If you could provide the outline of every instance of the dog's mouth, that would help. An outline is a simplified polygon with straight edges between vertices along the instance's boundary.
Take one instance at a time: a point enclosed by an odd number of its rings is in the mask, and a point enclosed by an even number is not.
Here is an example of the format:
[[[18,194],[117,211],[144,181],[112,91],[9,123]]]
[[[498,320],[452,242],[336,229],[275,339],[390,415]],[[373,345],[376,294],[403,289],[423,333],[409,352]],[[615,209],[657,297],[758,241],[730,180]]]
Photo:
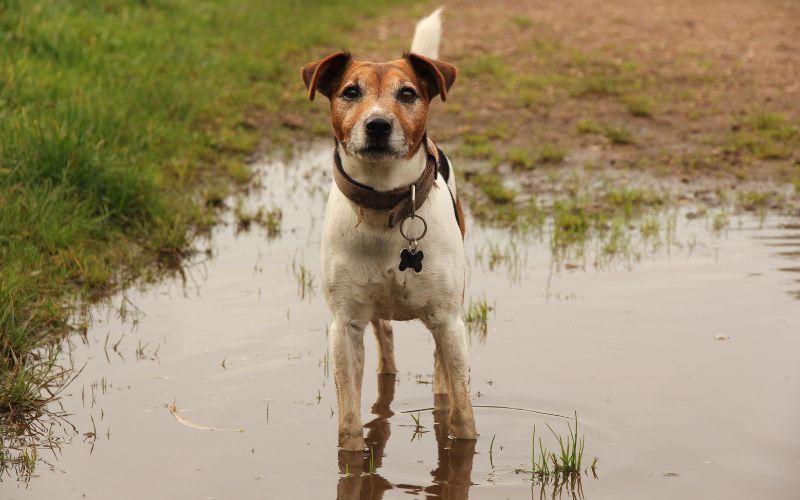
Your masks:
[[[394,158],[398,156],[398,153],[391,148],[388,144],[369,144],[355,152],[359,157],[370,160],[384,160]]]

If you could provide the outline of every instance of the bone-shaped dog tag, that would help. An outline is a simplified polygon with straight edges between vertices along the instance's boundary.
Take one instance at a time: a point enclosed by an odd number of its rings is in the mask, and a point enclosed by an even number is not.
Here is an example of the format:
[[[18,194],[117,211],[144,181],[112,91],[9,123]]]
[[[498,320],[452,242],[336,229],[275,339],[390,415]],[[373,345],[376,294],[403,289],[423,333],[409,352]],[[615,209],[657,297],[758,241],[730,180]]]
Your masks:
[[[420,273],[422,269],[422,262],[424,255],[422,251],[417,248],[418,241],[422,239],[427,232],[428,228],[427,222],[420,216],[416,215],[416,189],[412,183],[410,191],[411,203],[411,213],[403,218],[399,224],[399,228],[401,235],[408,243],[408,247],[401,250],[400,259],[399,270],[413,269],[416,273]],[[421,233],[415,235],[408,234],[405,226],[406,222],[417,219],[422,225]]]
[[[424,257],[423,251],[419,250],[410,250],[405,248],[401,251],[400,258],[399,270],[403,271],[408,268],[412,269],[417,273],[421,272],[422,268],[422,261]]]

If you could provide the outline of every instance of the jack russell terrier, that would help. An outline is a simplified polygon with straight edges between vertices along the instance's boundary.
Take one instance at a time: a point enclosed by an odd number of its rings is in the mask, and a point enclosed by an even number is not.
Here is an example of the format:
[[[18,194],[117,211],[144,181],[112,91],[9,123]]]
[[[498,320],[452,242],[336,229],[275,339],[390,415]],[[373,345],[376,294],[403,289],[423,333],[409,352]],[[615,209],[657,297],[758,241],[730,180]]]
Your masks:
[[[434,398],[439,408],[450,404],[449,427],[452,438],[477,439],[470,393],[470,370],[462,307],[465,283],[464,217],[456,192],[455,177],[448,159],[427,136],[426,123],[430,104],[438,95],[444,102],[458,72],[453,65],[437,60],[441,34],[440,8],[417,24],[410,52],[400,59],[381,63],[354,60],[348,52],[337,52],[302,67],[301,74],[311,101],[318,92],[329,99],[335,143],[332,166],[334,181],[327,204],[321,245],[323,293],[334,318],[330,335],[338,409],[338,446],[344,450],[364,450],[364,439],[360,412],[364,359],[363,336],[369,322],[378,341],[378,373],[396,373],[391,320],[406,321],[419,318],[431,332],[435,342],[434,363]]]

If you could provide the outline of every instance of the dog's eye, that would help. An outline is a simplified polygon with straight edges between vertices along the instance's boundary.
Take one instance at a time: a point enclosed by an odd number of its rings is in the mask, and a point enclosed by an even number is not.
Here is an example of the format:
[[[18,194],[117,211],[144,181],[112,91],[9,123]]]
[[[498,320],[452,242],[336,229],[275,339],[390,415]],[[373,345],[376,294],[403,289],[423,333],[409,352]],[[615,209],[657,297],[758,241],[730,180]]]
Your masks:
[[[403,87],[399,92],[397,96],[398,100],[402,102],[409,103],[414,102],[417,98],[417,94],[412,88],[408,87]]]
[[[354,86],[346,87],[342,93],[342,97],[347,100],[356,100],[361,97],[361,93],[358,87]]]

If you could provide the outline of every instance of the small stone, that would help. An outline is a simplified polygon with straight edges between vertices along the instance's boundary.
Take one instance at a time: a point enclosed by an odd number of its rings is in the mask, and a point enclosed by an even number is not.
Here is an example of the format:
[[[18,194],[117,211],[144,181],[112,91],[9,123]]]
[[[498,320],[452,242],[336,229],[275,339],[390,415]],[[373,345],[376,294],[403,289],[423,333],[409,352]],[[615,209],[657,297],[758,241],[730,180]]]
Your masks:
[[[715,336],[715,340],[722,341],[730,339],[730,337],[726,335],[720,334]]]

